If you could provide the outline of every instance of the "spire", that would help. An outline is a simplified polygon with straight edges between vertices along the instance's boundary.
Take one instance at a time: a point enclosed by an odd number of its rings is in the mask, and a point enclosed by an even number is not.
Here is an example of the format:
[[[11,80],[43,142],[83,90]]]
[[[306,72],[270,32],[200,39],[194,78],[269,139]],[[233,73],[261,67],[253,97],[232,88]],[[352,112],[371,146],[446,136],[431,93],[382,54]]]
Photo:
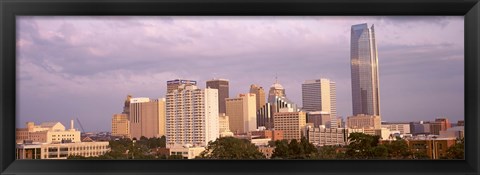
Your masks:
[[[275,79],[275,83],[278,84],[278,76],[276,72]]]

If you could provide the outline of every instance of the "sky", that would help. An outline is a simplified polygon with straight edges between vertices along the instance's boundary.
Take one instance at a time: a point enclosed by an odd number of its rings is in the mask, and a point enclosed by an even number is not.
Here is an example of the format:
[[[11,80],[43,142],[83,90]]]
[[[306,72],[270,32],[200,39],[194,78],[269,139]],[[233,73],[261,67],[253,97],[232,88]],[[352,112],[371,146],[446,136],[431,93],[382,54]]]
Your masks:
[[[27,121],[38,123],[49,121],[59,121],[69,128],[69,120],[78,118],[86,131],[111,131],[111,115],[122,112],[124,100],[128,94],[138,97],[164,98],[166,93],[166,81],[176,79],[197,80],[199,88],[205,88],[205,82],[213,78],[221,78],[230,80],[230,98],[242,93],[247,93],[251,84],[261,85],[266,92],[275,81],[275,75],[285,89],[287,98],[301,106],[301,84],[306,80],[327,78],[337,83],[337,115],[344,117],[352,115],[350,67],[350,29],[352,25],[363,23],[374,24],[378,50],[380,93],[380,112],[383,121],[429,121],[439,117],[446,117],[453,122],[464,119],[464,16],[376,16],[354,17],[312,16],[278,17],[272,16],[252,17],[148,16],[88,16],[83,17],[51,16],[36,17],[20,16],[17,20],[17,120],[16,127],[24,127]],[[76,121],[75,128],[80,129]]]

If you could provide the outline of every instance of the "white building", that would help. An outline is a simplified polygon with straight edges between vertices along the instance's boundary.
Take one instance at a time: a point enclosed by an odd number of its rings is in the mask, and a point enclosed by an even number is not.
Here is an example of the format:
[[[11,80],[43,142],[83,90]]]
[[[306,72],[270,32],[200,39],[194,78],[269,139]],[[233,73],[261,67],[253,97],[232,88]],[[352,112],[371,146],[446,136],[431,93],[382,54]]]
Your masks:
[[[201,154],[205,149],[205,147],[190,147],[187,146],[183,147],[177,147],[171,148],[169,149],[170,153],[170,155],[180,155],[184,158],[182,159],[193,159]]]
[[[194,85],[189,85],[183,84],[167,93],[166,104],[166,140],[168,148],[179,147],[189,144],[195,146],[207,146],[209,141],[215,141],[219,136],[219,127],[218,90],[209,88],[205,89],[199,89]]]
[[[323,126],[321,126],[317,128],[308,127],[307,133],[307,137],[310,143],[311,143],[317,146],[338,145],[346,145],[347,137],[347,130],[344,128],[326,128]]]
[[[80,131],[74,130],[73,120],[71,120],[70,129],[66,130],[64,125],[59,122],[44,122],[39,125],[35,125],[34,122],[26,122],[26,128],[16,128],[16,143],[22,143],[25,141],[29,141],[43,143],[60,143],[64,141],[73,142],[81,142],[80,137],[81,136]]]
[[[336,119],[336,87],[335,82],[328,79],[323,78],[321,79],[313,80],[309,80],[305,81],[302,85],[302,100],[303,110],[310,112],[317,111],[321,111],[329,113],[332,119]]]
[[[68,155],[69,156],[97,157],[106,153],[110,150],[109,146],[109,142],[86,142],[64,143],[42,143],[37,142],[29,144],[16,144],[16,159],[67,159]]]
[[[401,135],[402,134],[410,134],[410,123],[382,123],[381,126],[382,128],[386,128],[393,132],[394,131],[399,131]]]

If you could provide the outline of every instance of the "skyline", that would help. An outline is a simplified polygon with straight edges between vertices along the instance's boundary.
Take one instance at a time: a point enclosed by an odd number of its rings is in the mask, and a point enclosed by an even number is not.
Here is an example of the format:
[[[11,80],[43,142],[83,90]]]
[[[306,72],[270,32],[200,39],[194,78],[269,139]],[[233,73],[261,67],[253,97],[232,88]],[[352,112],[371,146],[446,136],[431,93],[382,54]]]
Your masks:
[[[437,117],[448,117],[452,121],[463,120],[463,17],[102,17],[98,18],[84,17],[19,17],[17,43],[18,57],[17,61],[18,69],[17,79],[18,91],[17,127],[23,126],[26,121],[40,122],[53,120],[64,122],[78,117],[87,130],[109,131],[112,114],[121,113],[125,96],[129,93],[135,97],[164,98],[166,91],[166,81],[180,78],[198,81],[198,87],[204,89],[206,81],[216,77],[230,80],[230,98],[249,91],[250,84],[261,85],[267,93],[276,76],[285,89],[287,98],[301,106],[301,84],[306,80],[327,78],[337,83],[337,106],[338,116],[346,117],[352,115],[350,72],[350,25],[366,23],[375,25],[378,50],[382,119],[388,121],[407,121],[432,120]],[[192,65],[183,65],[185,61]]]

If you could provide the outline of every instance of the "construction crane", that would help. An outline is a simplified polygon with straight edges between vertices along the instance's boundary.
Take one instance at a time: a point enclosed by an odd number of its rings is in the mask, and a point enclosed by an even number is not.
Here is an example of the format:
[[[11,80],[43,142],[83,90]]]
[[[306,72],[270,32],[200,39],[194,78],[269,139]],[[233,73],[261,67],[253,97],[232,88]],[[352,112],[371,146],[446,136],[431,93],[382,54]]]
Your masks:
[[[85,131],[79,119],[77,117],[76,119],[81,128],[83,133],[85,133]]]

